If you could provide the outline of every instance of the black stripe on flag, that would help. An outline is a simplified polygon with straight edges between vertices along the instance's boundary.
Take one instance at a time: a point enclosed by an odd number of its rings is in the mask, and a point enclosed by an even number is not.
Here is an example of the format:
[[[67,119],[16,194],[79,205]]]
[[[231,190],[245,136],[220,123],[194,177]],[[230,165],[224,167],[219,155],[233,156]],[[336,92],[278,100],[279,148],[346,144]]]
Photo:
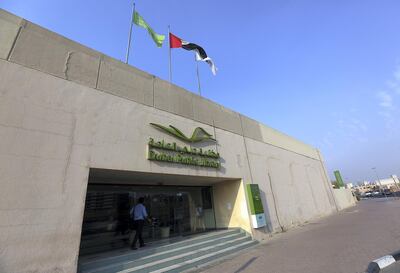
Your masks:
[[[217,69],[213,61],[210,57],[208,57],[204,49],[200,46],[196,44],[187,42],[182,40],[182,48],[189,51],[193,51],[192,50],[196,52],[196,60],[199,61],[203,61],[207,63],[210,67],[213,74],[213,75],[217,75],[216,74]]]
[[[194,50],[198,52],[198,54],[203,60],[207,58],[207,55],[204,49],[198,45],[193,43],[189,43],[182,41],[182,48],[186,50]]]

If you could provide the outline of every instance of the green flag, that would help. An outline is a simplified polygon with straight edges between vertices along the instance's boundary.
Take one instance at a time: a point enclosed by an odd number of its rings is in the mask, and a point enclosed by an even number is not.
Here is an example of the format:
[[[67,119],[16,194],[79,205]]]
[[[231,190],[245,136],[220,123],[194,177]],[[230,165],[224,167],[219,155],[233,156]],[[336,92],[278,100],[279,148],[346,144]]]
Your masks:
[[[165,35],[161,35],[154,32],[154,31],[145,21],[139,14],[139,13],[135,11],[134,16],[134,23],[138,26],[145,28],[151,36],[154,42],[156,43],[157,47],[161,47],[163,42],[165,39]]]

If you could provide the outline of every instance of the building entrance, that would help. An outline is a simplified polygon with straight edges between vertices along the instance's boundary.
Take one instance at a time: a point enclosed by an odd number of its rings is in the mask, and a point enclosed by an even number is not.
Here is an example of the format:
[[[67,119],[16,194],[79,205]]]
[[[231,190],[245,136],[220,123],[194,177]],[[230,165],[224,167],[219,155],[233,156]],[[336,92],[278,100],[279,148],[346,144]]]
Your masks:
[[[96,184],[89,183],[87,192],[82,230],[80,255],[91,254],[129,246],[132,236],[129,211],[137,202],[139,198],[143,197],[151,222],[146,223],[143,230],[143,239],[148,242],[183,236],[215,229],[216,224],[213,206],[212,188],[208,186],[144,186]]]

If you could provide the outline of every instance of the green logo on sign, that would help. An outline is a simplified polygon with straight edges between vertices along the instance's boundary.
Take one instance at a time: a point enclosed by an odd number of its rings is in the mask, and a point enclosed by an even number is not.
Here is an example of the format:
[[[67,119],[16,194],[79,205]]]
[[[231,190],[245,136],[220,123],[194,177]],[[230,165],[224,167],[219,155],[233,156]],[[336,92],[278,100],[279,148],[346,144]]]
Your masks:
[[[185,135],[185,134],[175,127],[171,125],[168,127],[153,123],[149,123],[153,126],[161,130],[162,131],[167,133],[177,138],[187,142],[195,143],[203,141],[216,141],[212,136],[212,135],[207,132],[202,128],[201,127],[197,127],[190,138]]]

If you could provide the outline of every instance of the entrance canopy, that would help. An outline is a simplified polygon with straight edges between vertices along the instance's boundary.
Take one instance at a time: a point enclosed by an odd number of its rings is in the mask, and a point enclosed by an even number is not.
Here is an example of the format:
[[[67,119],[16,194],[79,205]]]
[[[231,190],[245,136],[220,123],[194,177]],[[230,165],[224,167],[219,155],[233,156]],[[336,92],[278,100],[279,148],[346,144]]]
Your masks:
[[[80,255],[102,252],[115,248],[128,247],[130,243],[129,214],[130,209],[136,205],[139,197],[143,197],[149,216],[152,220],[150,224],[146,223],[143,233],[146,242],[179,236],[183,236],[223,228],[241,228],[247,231],[251,232],[242,179],[238,178],[228,178],[151,173],[104,169],[90,169],[82,229],[81,248]]]
[[[103,184],[124,184],[147,185],[165,185],[200,186],[210,186],[218,183],[230,181],[236,181],[241,179],[239,178],[230,178],[212,177],[198,176],[180,175],[160,173],[151,173],[131,171],[127,171],[104,169],[97,169],[95,168],[90,170],[89,179],[89,183]]]
[[[85,210],[82,228],[81,248],[80,255],[86,255],[111,250],[117,248],[126,248],[131,244],[130,211],[138,202],[139,197],[143,198],[151,222],[144,225],[143,236],[146,242],[153,241],[179,236],[184,236],[217,229],[220,217],[215,218],[213,191],[217,185],[222,185],[238,179],[161,174],[102,169],[91,169],[90,171],[85,206]],[[220,201],[232,202],[224,196],[217,196]],[[217,209],[222,206],[217,200]],[[236,195],[235,191],[231,194]]]

